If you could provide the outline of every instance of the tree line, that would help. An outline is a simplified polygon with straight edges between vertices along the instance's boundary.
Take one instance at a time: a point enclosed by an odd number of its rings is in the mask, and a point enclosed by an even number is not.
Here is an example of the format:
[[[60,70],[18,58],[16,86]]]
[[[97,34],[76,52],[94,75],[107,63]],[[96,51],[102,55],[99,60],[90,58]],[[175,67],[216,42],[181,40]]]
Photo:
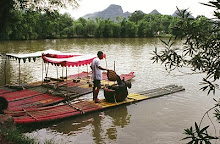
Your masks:
[[[30,10],[18,10],[12,9],[9,14],[9,19],[0,36],[0,40],[22,40],[39,39],[62,38],[86,38],[90,37],[99,38],[123,38],[146,37],[152,37],[162,35],[170,34],[174,34],[173,28],[181,19],[178,17],[174,17],[169,15],[153,14],[145,14],[140,11],[134,11],[128,19],[120,17],[116,17],[116,22],[110,19],[106,19],[96,18],[95,20],[89,19],[80,18],[75,21],[68,13],[62,14],[58,13],[57,11],[53,12],[48,11],[44,12]],[[199,23],[204,22],[207,26],[209,20],[203,16],[199,16],[194,19],[195,23]]]

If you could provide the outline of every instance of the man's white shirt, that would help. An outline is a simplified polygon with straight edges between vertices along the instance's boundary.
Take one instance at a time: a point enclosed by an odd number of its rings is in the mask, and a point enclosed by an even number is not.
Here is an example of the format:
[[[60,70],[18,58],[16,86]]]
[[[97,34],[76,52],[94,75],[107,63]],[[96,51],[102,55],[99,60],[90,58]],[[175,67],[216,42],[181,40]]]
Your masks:
[[[101,69],[99,69],[100,64],[100,60],[98,57],[96,58],[92,61],[91,66],[93,71],[92,76],[93,80],[102,80],[102,73]]]

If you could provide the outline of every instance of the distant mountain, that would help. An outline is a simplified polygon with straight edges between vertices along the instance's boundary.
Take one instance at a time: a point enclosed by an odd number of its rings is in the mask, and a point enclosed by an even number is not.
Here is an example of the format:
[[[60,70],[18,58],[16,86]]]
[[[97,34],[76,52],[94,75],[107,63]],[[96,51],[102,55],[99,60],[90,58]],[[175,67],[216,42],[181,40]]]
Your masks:
[[[171,15],[174,17],[178,17],[178,15],[179,11],[177,10]],[[194,18],[190,13],[189,18]],[[183,11],[182,9],[181,11]]]
[[[148,14],[160,14],[155,8],[153,11]]]
[[[93,13],[87,14],[82,18],[88,19],[89,18],[95,20],[96,17],[101,18],[106,19],[110,18],[112,20],[116,20],[116,18],[117,16],[127,18],[132,14],[128,12],[123,12],[123,10],[121,6],[119,5],[111,4],[111,5],[102,11],[97,12]],[[148,14],[162,14],[160,13],[155,9]],[[178,10],[177,10],[171,15],[175,17],[179,16],[176,14],[178,14]],[[193,18],[195,18],[191,15],[188,17]],[[140,12],[144,13],[141,11],[140,11]]]
[[[93,19],[97,18],[95,17],[99,17],[105,19],[111,18],[110,19],[114,20],[116,19],[114,18],[118,16],[127,18],[132,14],[128,12],[125,12],[124,14],[122,7],[119,5],[111,4],[110,6],[102,11],[96,12],[91,14],[87,14],[84,16],[83,17],[83,18],[88,19],[88,18]]]

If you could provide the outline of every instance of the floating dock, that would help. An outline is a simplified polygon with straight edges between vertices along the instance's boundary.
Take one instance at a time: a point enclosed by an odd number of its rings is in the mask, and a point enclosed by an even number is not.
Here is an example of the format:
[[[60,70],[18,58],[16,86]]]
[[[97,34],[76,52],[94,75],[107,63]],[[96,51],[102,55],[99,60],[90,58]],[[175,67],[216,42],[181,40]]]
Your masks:
[[[34,123],[50,121],[61,119],[73,116],[81,116],[87,113],[104,110],[104,109],[122,105],[125,104],[131,104],[140,101],[158,97],[174,93],[185,90],[182,86],[170,85],[163,87],[145,91],[137,93],[130,93],[127,98],[123,101],[122,102],[112,103],[105,101],[106,100],[102,98],[101,103],[95,103],[92,101],[83,101],[72,103],[65,104],[57,106],[50,106],[38,108],[31,108],[23,109],[23,111],[18,111],[14,112],[6,111],[6,113],[13,116],[14,118],[15,123],[21,124],[24,123]]]

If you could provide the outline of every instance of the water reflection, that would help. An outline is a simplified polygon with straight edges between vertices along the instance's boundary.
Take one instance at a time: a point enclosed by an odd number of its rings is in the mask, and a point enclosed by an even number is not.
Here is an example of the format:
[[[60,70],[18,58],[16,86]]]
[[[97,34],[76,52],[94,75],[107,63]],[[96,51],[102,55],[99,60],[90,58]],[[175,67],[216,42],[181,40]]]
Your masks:
[[[13,77],[17,77],[17,78],[19,77],[15,76],[15,72],[12,66],[11,65],[11,61],[2,56],[2,58],[0,60],[0,70],[1,74],[0,75],[0,86],[7,84],[9,84],[14,80],[10,79]],[[18,72],[18,70],[15,71]]]
[[[121,107],[109,109],[102,112],[98,112],[89,114],[74,118],[70,118],[62,121],[58,123],[54,123],[54,124],[51,128],[52,131],[56,133],[62,133],[69,136],[68,141],[72,141],[70,136],[77,136],[84,135],[83,133],[86,131],[91,134],[93,142],[98,144],[99,143],[106,143],[103,141],[115,140],[117,139],[118,133],[119,132],[129,124],[131,116],[132,115],[128,114],[127,107],[125,106],[119,106]],[[86,137],[85,137],[84,141],[88,141]]]
[[[0,78],[0,86],[2,86],[6,84],[18,84],[19,82],[19,63],[18,61],[13,59],[9,59],[4,57],[0,62],[0,69],[1,73]],[[32,62],[28,62],[24,63],[21,59],[20,67],[21,71],[20,72],[20,81],[21,85],[22,83],[24,84],[32,81],[33,77],[33,74],[32,74],[34,70],[32,69],[34,67],[36,69],[40,67],[36,63]],[[38,69],[38,72],[41,72],[41,69]],[[30,68],[31,66],[32,68]]]
[[[92,129],[92,133],[93,139],[96,144],[104,142],[103,141],[103,139],[101,134],[103,133],[101,122],[102,119],[100,115],[94,115],[92,124],[93,128]]]
[[[113,140],[117,138],[117,131],[118,127],[123,128],[130,123],[130,120],[131,116],[132,115],[128,114],[127,107],[125,106],[120,107],[122,108],[115,108],[114,111],[105,111],[104,113],[112,118],[112,122],[111,127],[108,128],[106,134],[107,134],[109,139]]]

